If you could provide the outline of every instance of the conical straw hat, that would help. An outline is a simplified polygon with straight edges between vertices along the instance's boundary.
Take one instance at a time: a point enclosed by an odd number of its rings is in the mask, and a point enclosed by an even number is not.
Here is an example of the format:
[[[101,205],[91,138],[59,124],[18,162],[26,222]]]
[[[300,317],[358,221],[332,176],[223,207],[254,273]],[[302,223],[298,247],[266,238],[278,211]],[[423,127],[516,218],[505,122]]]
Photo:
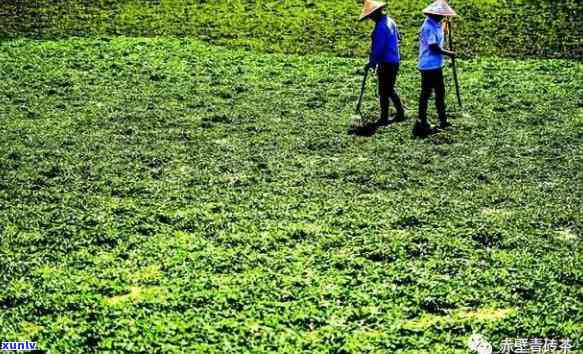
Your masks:
[[[361,21],[365,19],[373,13],[378,10],[382,8],[386,5],[385,3],[372,0],[365,0],[364,3],[361,15],[359,19],[359,21]]]
[[[456,12],[450,7],[446,0],[437,0],[431,4],[423,10],[424,15],[425,14],[431,14],[444,16],[446,17],[457,16]]]

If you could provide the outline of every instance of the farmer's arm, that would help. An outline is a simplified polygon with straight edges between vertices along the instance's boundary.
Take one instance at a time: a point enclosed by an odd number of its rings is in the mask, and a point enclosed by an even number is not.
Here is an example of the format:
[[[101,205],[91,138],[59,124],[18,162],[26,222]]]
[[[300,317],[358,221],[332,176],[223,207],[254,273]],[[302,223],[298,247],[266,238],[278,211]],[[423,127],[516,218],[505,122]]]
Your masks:
[[[455,57],[455,52],[447,50],[439,46],[439,44],[435,43],[431,44],[429,46],[432,52],[440,54],[443,54],[451,57]]]
[[[456,56],[454,52],[447,50],[441,47],[441,43],[440,38],[442,35],[437,31],[433,29],[427,29],[423,30],[422,34],[422,38],[426,38],[428,47],[433,53],[446,55],[452,57]]]
[[[402,40],[402,35],[399,30],[397,25],[395,23],[395,28],[397,35],[397,37],[399,45]]]
[[[379,64],[382,57],[383,52],[385,49],[385,38],[384,33],[380,30],[375,30],[373,33],[372,40],[371,52],[370,54],[368,67],[374,68]]]

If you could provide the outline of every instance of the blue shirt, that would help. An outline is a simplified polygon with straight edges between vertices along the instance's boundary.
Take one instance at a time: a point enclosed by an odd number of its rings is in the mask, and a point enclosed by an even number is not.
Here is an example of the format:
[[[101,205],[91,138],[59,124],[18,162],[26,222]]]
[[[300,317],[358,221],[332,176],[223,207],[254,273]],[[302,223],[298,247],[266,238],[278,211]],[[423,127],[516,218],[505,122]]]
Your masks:
[[[387,16],[383,15],[380,20],[376,24],[372,36],[372,42],[371,51],[369,59],[369,66],[375,66],[384,63],[398,64],[400,62],[399,43],[399,34],[396,23],[392,19]]]
[[[437,69],[441,68],[444,64],[443,54],[432,50],[429,46],[436,44],[443,47],[444,35],[441,23],[428,16],[421,27],[420,34],[419,60],[418,69],[422,71]]]

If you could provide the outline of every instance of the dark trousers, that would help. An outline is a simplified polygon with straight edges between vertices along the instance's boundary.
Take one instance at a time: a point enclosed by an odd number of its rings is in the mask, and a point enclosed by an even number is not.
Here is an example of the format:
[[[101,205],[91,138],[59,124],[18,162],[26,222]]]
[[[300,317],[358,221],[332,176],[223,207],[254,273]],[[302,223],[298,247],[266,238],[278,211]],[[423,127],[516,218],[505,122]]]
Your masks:
[[[445,107],[445,87],[442,69],[440,69],[421,71],[422,83],[421,93],[419,101],[419,119],[423,124],[427,123],[427,115],[428,101],[433,91],[435,91],[435,102],[441,124],[447,123],[447,119]]]
[[[392,100],[398,115],[403,115],[404,111],[399,97],[394,88],[399,69],[399,64],[392,64],[384,63],[379,65],[377,71],[379,88],[379,92],[381,111],[381,120],[388,120],[390,100]]]

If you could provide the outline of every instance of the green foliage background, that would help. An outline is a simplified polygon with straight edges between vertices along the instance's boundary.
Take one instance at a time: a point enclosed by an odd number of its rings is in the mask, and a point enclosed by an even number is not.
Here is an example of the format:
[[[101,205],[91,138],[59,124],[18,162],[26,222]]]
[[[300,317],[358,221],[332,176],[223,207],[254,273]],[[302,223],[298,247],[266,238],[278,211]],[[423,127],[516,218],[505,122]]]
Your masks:
[[[451,2],[463,17],[456,20],[456,43],[468,59],[458,62],[466,110],[452,118],[455,128],[422,141],[409,137],[420,84],[414,61],[423,0],[391,2],[389,8],[404,33],[404,57],[397,85],[408,111],[409,121],[381,129],[372,139],[346,135],[362,74],[360,70],[369,45],[370,23],[356,23],[360,2],[323,0],[251,1],[5,1],[0,4],[0,227],[0,340],[34,340],[49,353],[135,352],[190,353],[467,353],[467,338],[480,332],[496,346],[505,337],[572,338],[579,354],[583,353],[583,224],[583,75],[580,1],[472,0]],[[364,112],[369,120],[378,114],[373,77],[367,88]],[[448,86],[450,110],[456,109]],[[524,57],[560,57],[564,59],[528,59]]]
[[[139,1],[135,0],[59,1],[37,0],[18,6],[16,1],[3,2],[0,6],[4,23],[0,25],[0,35],[11,37],[25,33],[32,37],[51,38],[73,35],[162,35],[195,36],[213,44],[247,48],[269,52],[306,54],[325,52],[344,57],[364,56],[369,46],[370,23],[360,24],[356,22],[362,1],[319,0],[276,0],[180,1]],[[544,57],[583,58],[583,2],[578,0],[466,0],[451,2],[461,16],[456,21],[455,31],[460,51],[466,57],[481,55],[515,57],[533,56]],[[406,57],[412,58],[416,56],[417,32],[423,18],[421,11],[429,2],[424,0],[389,1],[389,12],[397,21],[404,35],[403,50]]]
[[[47,42],[20,40],[0,44],[0,285],[0,331],[3,340],[34,340],[51,353],[126,352],[203,353],[467,353],[466,338],[477,331],[497,345],[503,337],[570,337],[582,354],[582,247],[583,65],[574,61],[489,59],[459,62],[468,114],[452,119],[457,128],[423,141],[410,139],[411,121],[381,130],[373,139],[346,135],[347,120],[352,111],[361,74],[359,60],[316,56],[267,55],[212,47],[193,40],[121,38],[111,40],[75,39]],[[398,84],[406,105],[414,106],[419,78],[413,62],[405,62]],[[365,111],[370,117],[377,111],[372,84],[368,87]]]

